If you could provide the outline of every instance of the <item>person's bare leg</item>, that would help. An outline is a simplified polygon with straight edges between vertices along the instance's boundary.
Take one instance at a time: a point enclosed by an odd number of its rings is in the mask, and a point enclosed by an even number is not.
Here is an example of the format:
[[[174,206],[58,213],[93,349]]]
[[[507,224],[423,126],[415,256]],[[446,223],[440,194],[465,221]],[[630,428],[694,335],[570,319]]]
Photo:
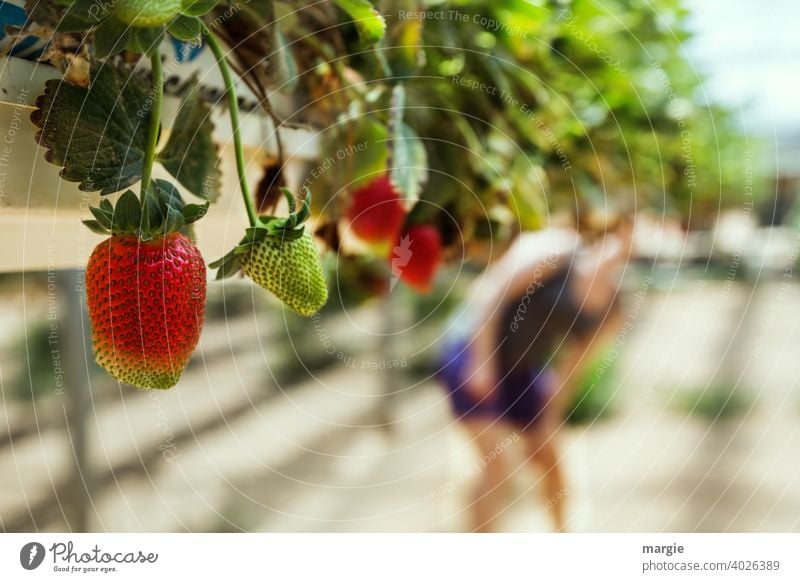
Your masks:
[[[544,505],[552,519],[555,530],[561,532],[565,531],[566,525],[565,504],[566,488],[555,438],[556,432],[548,427],[533,427],[524,433],[530,462],[542,472],[542,482],[543,486],[541,489]]]
[[[485,420],[470,420],[465,423],[480,457],[478,464],[479,469],[478,482],[471,506],[473,521],[473,531],[480,532],[487,532],[496,531],[495,524],[497,517],[504,510],[505,491],[506,481],[508,477],[507,465],[502,453],[498,455],[494,450],[500,442],[509,437],[511,432],[508,427],[496,421]]]

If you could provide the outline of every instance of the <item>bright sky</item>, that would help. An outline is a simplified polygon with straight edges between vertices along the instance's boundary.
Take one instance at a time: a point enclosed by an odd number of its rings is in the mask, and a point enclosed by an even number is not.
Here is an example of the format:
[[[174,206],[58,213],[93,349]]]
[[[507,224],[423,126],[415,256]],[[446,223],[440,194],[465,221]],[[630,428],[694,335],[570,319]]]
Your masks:
[[[690,55],[710,76],[706,89],[715,98],[733,107],[742,108],[744,125],[750,131],[769,136],[776,135],[782,144],[800,143],[800,0],[691,0],[686,3],[694,12],[692,20],[697,36],[687,48]]]

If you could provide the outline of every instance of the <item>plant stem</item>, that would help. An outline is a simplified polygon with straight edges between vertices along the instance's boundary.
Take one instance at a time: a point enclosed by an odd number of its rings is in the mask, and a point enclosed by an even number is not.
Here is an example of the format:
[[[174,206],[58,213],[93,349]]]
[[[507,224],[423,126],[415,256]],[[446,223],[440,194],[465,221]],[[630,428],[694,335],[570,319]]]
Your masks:
[[[153,80],[151,99],[152,99],[150,121],[147,138],[145,157],[143,164],[141,188],[141,200],[143,201],[151,179],[152,171],[156,155],[162,111],[162,107],[164,87],[164,81],[160,51],[155,47],[151,55],[151,65]]]
[[[240,187],[251,227],[258,223],[257,214],[255,210],[245,171],[245,160],[240,131],[238,100],[235,85],[223,50],[219,43],[205,23],[201,21],[203,34],[217,61],[226,87],[232,131]]]

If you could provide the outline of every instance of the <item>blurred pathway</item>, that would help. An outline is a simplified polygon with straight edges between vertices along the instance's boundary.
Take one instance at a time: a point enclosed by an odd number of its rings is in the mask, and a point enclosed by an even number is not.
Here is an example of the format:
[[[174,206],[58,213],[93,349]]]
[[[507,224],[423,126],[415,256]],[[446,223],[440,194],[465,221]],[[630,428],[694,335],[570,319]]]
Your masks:
[[[263,322],[227,323],[237,342],[232,347],[225,329],[204,335],[204,355],[222,349],[224,357],[202,359],[187,371],[182,389],[150,394],[126,390],[122,398],[97,399],[90,415],[91,458],[101,478],[92,511],[91,528],[103,531],[460,531],[468,528],[466,510],[473,482],[467,477],[479,461],[465,434],[454,423],[440,389],[431,382],[407,388],[396,398],[391,428],[380,428],[381,371],[353,370],[335,361],[311,377],[292,382],[290,390],[279,390],[265,368]],[[778,312],[772,305],[757,305],[770,327],[753,338],[762,346],[743,381],[756,403],[740,417],[714,422],[677,410],[674,403],[681,391],[703,387],[724,347],[736,302],[720,300],[720,289],[709,286],[696,293],[691,287],[670,297],[653,294],[628,339],[620,363],[616,414],[605,421],[565,430],[562,447],[568,478],[569,528],[574,531],[800,531],[800,408],[797,401],[798,293],[794,288]],[[70,465],[62,426],[32,418],[38,426],[0,450],[0,525],[9,530],[67,530],[58,496]],[[526,468],[515,473],[502,525],[508,531],[547,531],[548,523],[535,488],[537,476]],[[1,411],[15,423],[25,412],[12,408]],[[519,450],[502,453],[518,459]]]

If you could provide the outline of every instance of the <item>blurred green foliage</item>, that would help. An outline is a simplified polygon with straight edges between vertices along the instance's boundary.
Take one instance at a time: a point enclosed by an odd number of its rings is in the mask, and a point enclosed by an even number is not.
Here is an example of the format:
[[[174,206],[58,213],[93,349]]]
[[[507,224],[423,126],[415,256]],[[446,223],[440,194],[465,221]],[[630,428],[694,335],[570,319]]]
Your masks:
[[[618,385],[615,379],[615,370],[614,359],[609,357],[608,354],[603,354],[595,359],[587,368],[577,384],[574,398],[566,413],[566,421],[571,424],[590,424],[611,415],[614,411],[613,401]]]
[[[742,390],[732,386],[720,384],[715,384],[679,393],[674,401],[676,408],[686,413],[698,416],[710,421],[725,420],[740,417],[749,411],[755,403],[754,397]]]
[[[430,170],[417,176],[426,185],[409,221],[443,224],[447,219],[460,225],[459,237],[444,237],[452,245],[514,235],[517,230],[545,227],[554,210],[590,213],[626,212],[646,206],[682,217],[689,227],[708,227],[722,207],[743,203],[742,170],[755,145],[746,141],[729,112],[705,99],[703,74],[687,60],[684,44],[690,39],[687,8],[680,0],[544,0],[442,1],[388,0],[377,4],[387,23],[386,37],[370,50],[363,50],[356,31],[327,21],[325,14],[310,10],[292,14],[285,31],[295,39],[297,56],[312,72],[302,76],[301,87],[313,104],[315,119],[322,122],[323,149],[330,155],[344,147],[366,142],[365,150],[338,160],[314,182],[318,207],[336,221],[352,187],[390,168],[399,148],[412,148],[424,143]],[[402,122],[414,135],[402,140],[396,123],[396,86],[404,86]],[[491,219],[512,228],[486,228]]]

